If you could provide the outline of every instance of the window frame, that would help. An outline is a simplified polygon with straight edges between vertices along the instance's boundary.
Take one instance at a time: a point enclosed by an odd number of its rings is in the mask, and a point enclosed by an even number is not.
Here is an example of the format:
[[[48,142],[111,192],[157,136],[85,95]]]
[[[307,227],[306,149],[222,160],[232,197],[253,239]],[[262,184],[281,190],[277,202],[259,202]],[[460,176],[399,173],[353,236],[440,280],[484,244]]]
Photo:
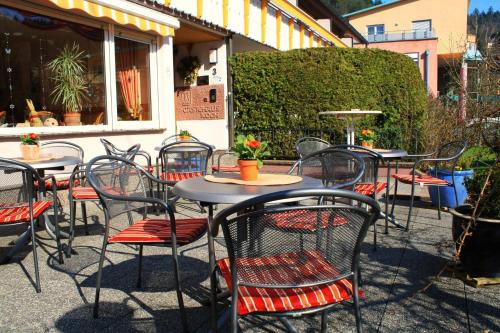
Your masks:
[[[367,25],[367,34],[370,36],[384,35],[385,33],[385,24],[370,24],[372,25]],[[370,34],[369,32],[370,28],[373,28],[375,33],[374,34]],[[382,27],[382,33],[378,32],[378,27]]]
[[[425,19],[421,20],[418,20],[412,21],[412,31],[432,31],[432,19]],[[420,23],[422,22],[429,22],[429,28],[428,30],[414,29],[413,26],[416,23]]]

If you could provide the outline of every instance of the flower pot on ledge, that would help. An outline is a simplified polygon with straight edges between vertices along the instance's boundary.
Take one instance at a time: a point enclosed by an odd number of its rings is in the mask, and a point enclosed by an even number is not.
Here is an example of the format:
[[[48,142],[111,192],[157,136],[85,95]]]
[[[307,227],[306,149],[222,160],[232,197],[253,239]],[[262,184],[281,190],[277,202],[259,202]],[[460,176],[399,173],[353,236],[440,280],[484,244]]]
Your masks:
[[[38,144],[21,144],[20,147],[21,152],[23,160],[38,160],[40,157],[40,148]]]
[[[250,181],[257,180],[259,174],[258,161],[256,160],[251,160],[239,159],[238,161],[238,165],[240,169],[240,178],[245,181]]]
[[[363,147],[365,147],[369,149],[372,149],[373,147],[373,142],[371,141],[362,141],[361,143]]]

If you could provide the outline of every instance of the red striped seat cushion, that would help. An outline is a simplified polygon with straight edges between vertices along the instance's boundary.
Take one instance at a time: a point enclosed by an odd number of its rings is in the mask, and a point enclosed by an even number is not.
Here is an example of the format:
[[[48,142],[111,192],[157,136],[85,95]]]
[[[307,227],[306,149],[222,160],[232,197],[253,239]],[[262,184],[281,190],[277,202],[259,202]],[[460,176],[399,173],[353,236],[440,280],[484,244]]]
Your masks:
[[[290,288],[259,288],[239,285],[237,307],[239,316],[257,312],[280,312],[300,310],[322,306],[347,300],[352,297],[352,283],[346,279],[342,279],[333,283],[308,287]],[[238,258],[237,267],[248,266],[256,268],[252,271],[259,277],[251,279],[244,282],[259,284],[268,284],[272,281],[276,284],[299,284],[305,281],[313,281],[318,274],[330,276],[337,275],[335,268],[317,251],[308,251],[300,253],[289,253],[269,257],[251,258]],[[229,289],[232,290],[229,258],[219,260],[218,264]],[[360,291],[360,297],[364,292]],[[242,271],[240,267],[238,274]],[[241,275],[237,276],[241,279]]]
[[[295,210],[291,211],[269,214],[268,216],[274,225],[276,227],[285,229],[310,231],[313,232],[319,228],[326,228],[329,222],[336,226],[344,225],[349,221],[343,216],[337,215],[333,215],[331,211],[320,211],[322,212],[307,210]],[[332,216],[334,216],[332,222],[331,220]],[[317,221],[319,217],[320,221]]]
[[[146,219],[137,222],[112,236],[108,240],[109,243],[171,243],[171,234],[170,221],[165,219]],[[204,233],[207,227],[207,218],[198,218],[196,219],[176,219],[177,243],[180,245],[191,243]]]
[[[239,172],[240,170],[239,166],[235,165],[234,166],[226,165],[219,165],[221,166],[214,165],[213,167],[212,165],[212,170],[216,172],[220,171],[221,172]]]
[[[91,187],[74,187],[73,190],[72,195],[73,199],[80,200],[97,200],[99,199],[97,194],[93,188]]]
[[[425,175],[417,174],[415,177],[415,183],[417,183],[420,185],[429,185],[444,186],[451,185],[445,180],[444,180],[430,176],[431,175]],[[401,182],[408,184],[412,184],[412,175],[410,174],[395,174],[391,176]]]
[[[171,181],[180,181],[196,177],[204,176],[205,175],[201,172],[168,172],[167,174],[163,173],[161,174],[161,178],[162,180]]]
[[[16,205],[16,203],[0,203],[0,224],[14,223],[21,222],[29,222],[30,220],[29,208],[27,203],[23,206],[11,208],[2,208]],[[33,217],[36,218],[39,216],[53,204],[49,201],[39,201],[37,202],[33,202]]]
[[[69,188],[70,184],[70,180],[68,179],[63,179],[61,180],[56,180],[56,189],[59,190],[65,190]],[[51,181],[50,179],[45,181],[45,188],[48,190],[52,190],[52,179]],[[74,186],[78,186],[80,183],[79,179],[74,181]],[[35,187],[37,190],[38,186],[38,182],[35,182]]]
[[[355,185],[355,192],[368,196],[372,196],[374,193],[375,188],[375,184],[371,183],[359,183]],[[379,193],[387,187],[387,183],[383,182],[377,182],[376,193]]]

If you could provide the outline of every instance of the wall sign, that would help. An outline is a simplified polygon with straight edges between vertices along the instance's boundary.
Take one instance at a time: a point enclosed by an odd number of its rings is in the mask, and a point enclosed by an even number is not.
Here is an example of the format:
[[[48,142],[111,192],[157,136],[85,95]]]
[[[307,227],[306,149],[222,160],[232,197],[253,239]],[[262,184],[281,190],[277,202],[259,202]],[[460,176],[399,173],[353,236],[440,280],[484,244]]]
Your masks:
[[[211,85],[177,88],[175,91],[175,104],[176,120],[209,120],[224,119],[225,114],[224,109],[224,84],[218,84],[216,85]]]

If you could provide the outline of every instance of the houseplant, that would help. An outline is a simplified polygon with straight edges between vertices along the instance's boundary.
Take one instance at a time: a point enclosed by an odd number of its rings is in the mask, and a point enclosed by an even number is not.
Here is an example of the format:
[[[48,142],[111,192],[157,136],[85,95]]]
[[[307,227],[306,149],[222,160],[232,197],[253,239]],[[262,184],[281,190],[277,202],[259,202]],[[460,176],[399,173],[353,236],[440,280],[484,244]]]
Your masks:
[[[370,129],[364,129],[361,131],[361,135],[359,136],[359,140],[360,140],[363,147],[372,148],[373,148],[373,143],[376,138],[376,135],[374,131]]]
[[[235,144],[231,149],[238,157],[238,163],[240,170],[240,178],[243,180],[256,180],[258,177],[259,170],[263,165],[263,158],[270,155],[269,151],[267,151],[268,146],[268,142],[261,142],[255,139],[254,135],[238,135]]]
[[[179,133],[180,139],[184,141],[189,140],[191,139],[191,135],[189,131],[187,130],[180,130]]]
[[[20,136],[21,143],[20,147],[23,160],[36,160],[40,158],[40,149],[39,142],[40,138],[38,134],[32,133],[24,134]]]
[[[180,60],[177,69],[179,75],[183,78],[186,85],[190,85],[194,83],[197,79],[198,75],[198,71],[201,67],[200,60],[195,56],[186,56]]]
[[[48,67],[52,74],[52,80],[55,85],[52,94],[54,103],[61,103],[64,111],[64,123],[71,126],[80,125],[80,112],[82,108],[82,104],[87,97],[88,89],[88,85],[85,76],[86,69],[84,65],[84,51],[80,51],[78,44],[74,43],[72,46],[66,44],[57,57],[48,63]]]

